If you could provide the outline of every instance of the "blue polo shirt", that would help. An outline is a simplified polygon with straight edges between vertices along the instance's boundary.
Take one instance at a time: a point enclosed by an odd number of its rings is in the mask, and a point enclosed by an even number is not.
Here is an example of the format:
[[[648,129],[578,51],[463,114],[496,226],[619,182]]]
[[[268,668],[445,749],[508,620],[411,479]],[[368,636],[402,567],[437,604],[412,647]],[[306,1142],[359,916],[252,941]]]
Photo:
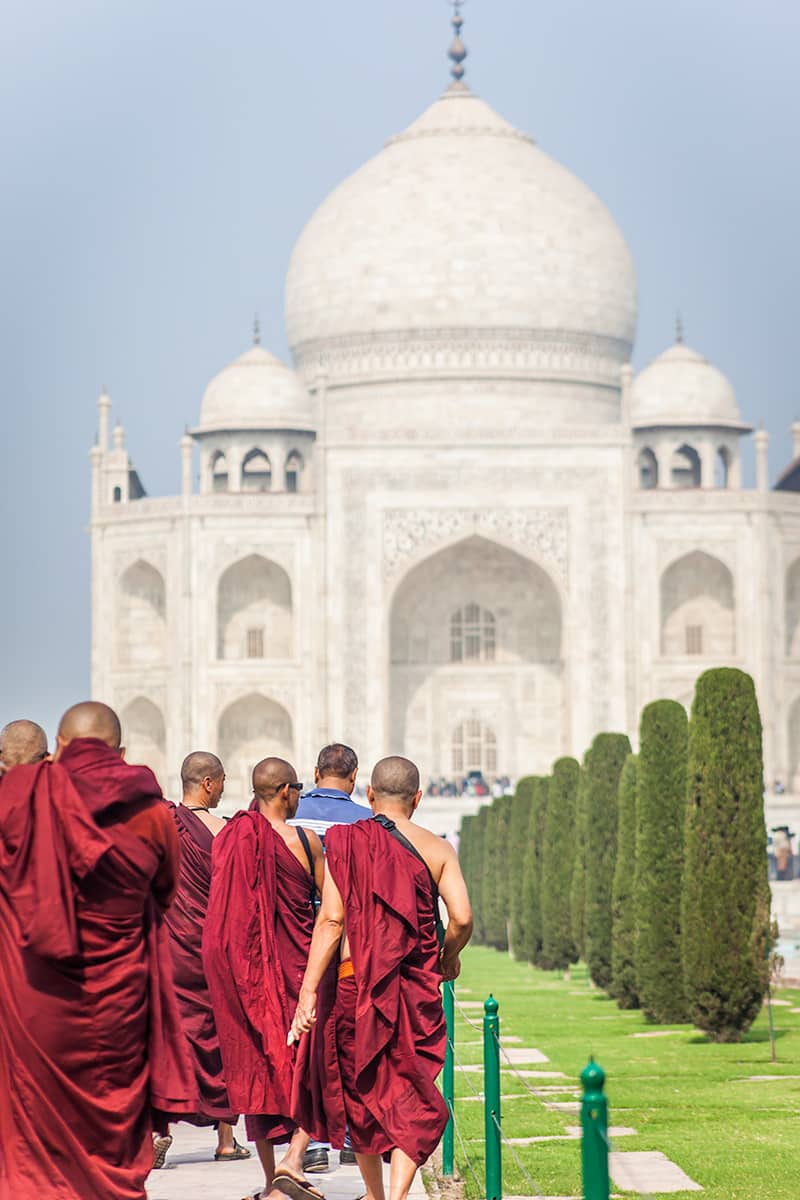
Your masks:
[[[339,824],[349,824],[372,816],[371,809],[354,801],[350,795],[337,789],[317,787],[307,792],[301,797],[296,815],[287,823],[295,825],[299,824],[317,833],[324,843],[325,835],[331,826]]]

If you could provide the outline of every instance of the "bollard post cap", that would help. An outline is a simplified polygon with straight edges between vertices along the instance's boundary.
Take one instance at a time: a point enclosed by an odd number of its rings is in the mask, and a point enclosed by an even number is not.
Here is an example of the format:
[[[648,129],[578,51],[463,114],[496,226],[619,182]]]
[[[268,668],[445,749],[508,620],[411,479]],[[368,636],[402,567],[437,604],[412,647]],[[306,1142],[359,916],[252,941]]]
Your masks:
[[[485,1016],[495,1017],[498,1011],[499,1005],[491,993],[484,1003]]]
[[[604,1070],[590,1057],[590,1061],[581,1073],[580,1080],[585,1091],[602,1091],[605,1083],[606,1077]]]

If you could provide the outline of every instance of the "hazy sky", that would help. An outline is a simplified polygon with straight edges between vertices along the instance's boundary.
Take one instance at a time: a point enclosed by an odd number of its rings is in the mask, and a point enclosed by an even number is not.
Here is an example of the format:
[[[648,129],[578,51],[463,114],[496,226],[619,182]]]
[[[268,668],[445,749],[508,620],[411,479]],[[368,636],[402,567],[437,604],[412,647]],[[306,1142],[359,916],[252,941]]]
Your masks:
[[[449,10],[445,0],[215,0],[5,0],[0,45],[0,125],[3,177],[0,193],[0,360],[2,364],[3,662],[0,721],[27,715],[52,727],[65,706],[89,692],[89,448],[96,432],[96,395],[106,383],[149,495],[179,490],[179,437],[196,418],[208,378],[249,345],[253,312],[260,312],[264,344],[284,357],[282,287],[291,247],[309,215],[330,190],[435,99],[448,81]],[[608,205],[629,241],[639,273],[640,312],[635,361],[639,367],[671,341],[676,309],[683,314],[687,341],[721,367],[732,380],[745,418],[770,430],[773,476],[790,458],[789,424],[800,411],[797,375],[800,157],[798,153],[800,6],[793,0],[550,0],[468,0],[464,8],[468,82],[490,104],[588,183]]]

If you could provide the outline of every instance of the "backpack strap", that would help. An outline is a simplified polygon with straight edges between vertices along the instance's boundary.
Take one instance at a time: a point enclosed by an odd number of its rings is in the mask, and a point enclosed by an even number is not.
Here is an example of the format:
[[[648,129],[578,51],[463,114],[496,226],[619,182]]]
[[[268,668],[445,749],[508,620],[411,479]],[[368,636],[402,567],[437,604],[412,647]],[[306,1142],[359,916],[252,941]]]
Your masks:
[[[398,829],[394,821],[380,813],[370,818],[380,825],[398,842],[410,853],[423,864],[427,872],[432,891],[434,915],[437,939],[440,946],[443,946],[445,933],[440,914],[439,905],[440,897],[438,887],[427,863],[421,854],[405,835]]]
[[[315,876],[315,864],[309,840],[305,829],[300,826],[295,826],[302,845],[308,860],[309,871],[311,878],[311,889],[310,893],[312,906],[316,908],[317,900],[317,890]]]

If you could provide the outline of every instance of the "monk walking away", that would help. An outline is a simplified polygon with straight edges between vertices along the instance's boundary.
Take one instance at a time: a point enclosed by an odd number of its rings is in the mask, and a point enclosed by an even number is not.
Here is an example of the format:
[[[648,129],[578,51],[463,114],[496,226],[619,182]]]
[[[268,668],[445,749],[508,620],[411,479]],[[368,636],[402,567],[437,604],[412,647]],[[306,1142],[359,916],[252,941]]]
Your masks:
[[[321,908],[290,1034],[312,1033],[301,1040],[293,1097],[295,1116],[314,1135],[341,1147],[347,1127],[370,1200],[384,1200],[381,1155],[391,1151],[391,1198],[401,1200],[407,1196],[416,1170],[436,1148],[448,1120],[447,1108],[434,1082],[444,1063],[446,1036],[439,983],[456,978],[460,970],[459,954],[471,936],[472,918],[468,894],[454,849],[444,840],[411,822],[421,798],[418,769],[408,759],[390,756],[375,765],[368,793],[373,819],[331,828],[326,836],[326,865]],[[334,1006],[324,1004],[323,977],[341,944],[339,978]],[[438,903],[440,895],[449,911],[446,932],[439,926]]]
[[[248,1139],[255,1141],[265,1176],[264,1197],[274,1185],[297,1199],[321,1196],[303,1177],[303,1156],[309,1140],[290,1113],[295,1051],[287,1043],[287,1030],[298,999],[314,926],[316,897],[323,879],[323,852],[318,836],[286,822],[295,812],[302,787],[292,766],[280,758],[266,758],[253,771],[254,800],[249,811],[237,813],[214,839],[210,896],[203,937],[203,962],[213,1005],[229,1099],[234,1109],[245,1114]],[[289,1140],[288,1151],[276,1169],[273,1146]]]
[[[165,916],[172,959],[175,988],[183,1026],[191,1054],[199,1098],[198,1110],[192,1120],[195,1125],[214,1125],[217,1129],[216,1161],[235,1161],[250,1158],[250,1151],[236,1142],[232,1128],[238,1118],[230,1103],[224,1079],[220,1048],[212,1002],[202,963],[202,935],[206,918],[211,880],[212,849],[215,836],[225,828],[226,822],[213,814],[224,792],[225,773],[222,762],[212,752],[196,751],[187,756],[181,765],[182,801],[177,805],[169,805],[180,845],[180,876],[176,896]],[[166,1148],[162,1139],[156,1148],[157,1156],[154,1166],[161,1167]]]
[[[119,720],[107,705],[87,702],[68,709],[59,726],[56,760],[12,767],[0,781],[0,1196],[0,1200],[33,1200],[47,1195],[63,1200],[145,1200],[144,1182],[152,1163],[152,1130],[166,1127],[164,1113],[192,1115],[197,1107],[193,1076],[178,1017],[162,913],[172,899],[177,881],[178,842],[175,828],[152,771],[123,762]]]

